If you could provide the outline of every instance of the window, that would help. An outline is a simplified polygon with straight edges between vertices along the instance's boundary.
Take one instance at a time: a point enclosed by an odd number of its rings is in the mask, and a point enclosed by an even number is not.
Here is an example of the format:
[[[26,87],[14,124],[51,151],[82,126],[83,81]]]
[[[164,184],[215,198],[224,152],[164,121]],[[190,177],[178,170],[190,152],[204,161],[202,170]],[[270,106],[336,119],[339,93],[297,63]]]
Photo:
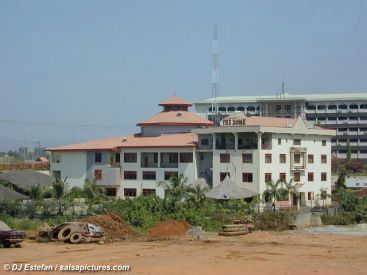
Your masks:
[[[137,161],[137,153],[124,153],[124,162],[127,163],[136,163]]]
[[[230,163],[230,154],[220,154],[220,163]]]
[[[142,193],[144,196],[154,194],[155,196],[156,192],[156,189],[143,189],[143,193]]]
[[[301,155],[299,154],[294,154],[294,163],[296,164],[300,164],[301,160]]]
[[[314,155],[312,154],[308,154],[308,163],[310,164],[314,163]]]
[[[286,173],[280,173],[279,176],[279,180],[284,181],[286,181]]]
[[[279,157],[279,162],[282,163],[286,163],[286,154],[280,154]]]
[[[191,153],[180,153],[180,162],[183,163],[192,163],[193,161],[193,154]]]
[[[96,180],[102,180],[102,170],[98,169],[97,169],[95,170],[94,171],[94,176]]]
[[[313,192],[308,192],[308,200],[313,200]]]
[[[281,145],[281,138],[278,138],[278,145]]]
[[[178,177],[178,172],[169,171],[165,171],[167,172],[164,172],[164,178],[165,180],[169,180],[174,177]]]
[[[106,195],[109,197],[115,197],[116,195],[116,188],[106,188]]]
[[[206,146],[209,145],[209,139],[201,139],[201,144],[202,146]]]
[[[293,145],[301,145],[301,139],[294,139],[293,141]]]
[[[115,161],[116,163],[120,163],[120,153],[116,153],[115,156]]]
[[[143,180],[156,180],[156,172],[154,171],[143,171]]]
[[[102,156],[101,152],[95,152],[95,163],[101,163],[102,161]]]
[[[322,140],[322,146],[326,146],[326,140]]]
[[[137,172],[135,171],[124,171],[124,179],[127,180],[136,180],[137,178]]]
[[[326,172],[322,172],[321,175],[321,181],[327,181],[327,173]]]
[[[253,174],[251,173],[243,173],[242,176],[242,180],[243,182],[247,182],[249,183],[253,182]]]
[[[220,181],[222,182],[227,176],[230,177],[230,173],[226,172],[221,172],[220,175]]]
[[[309,172],[308,175],[308,180],[309,182],[313,182],[314,180],[314,173],[313,172]]]
[[[136,197],[137,191],[136,193],[136,188],[124,188],[124,196],[127,197]]]
[[[324,163],[322,164],[327,163],[327,155],[321,155],[321,163]]]
[[[268,182],[272,180],[272,174],[270,173],[265,173],[265,182]]]
[[[265,163],[272,163],[272,154],[265,154]]]
[[[253,155],[250,153],[244,153],[246,154],[242,154],[242,162],[245,163],[253,163]]]
[[[300,180],[300,173],[298,172],[294,172],[294,180],[295,182],[299,182]]]

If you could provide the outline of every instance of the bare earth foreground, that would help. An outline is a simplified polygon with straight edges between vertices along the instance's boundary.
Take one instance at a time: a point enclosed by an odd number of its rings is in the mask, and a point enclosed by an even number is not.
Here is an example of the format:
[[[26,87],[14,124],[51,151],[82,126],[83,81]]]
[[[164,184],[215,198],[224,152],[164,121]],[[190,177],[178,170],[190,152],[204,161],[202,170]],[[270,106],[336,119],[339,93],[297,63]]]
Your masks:
[[[0,249],[0,274],[13,274],[2,269],[4,263],[54,264],[89,264],[130,265],[131,270],[126,272],[83,272],[91,274],[367,274],[367,236],[357,236],[322,234],[311,234],[303,232],[285,232],[281,233],[267,232],[255,232],[247,235],[235,237],[220,237],[215,234],[210,234],[207,241],[191,241],[183,238],[155,241],[128,241],[103,244],[86,244],[76,245],[51,243],[44,244],[26,241],[22,248]],[[18,272],[18,274],[51,274],[46,272]],[[78,274],[78,272],[70,272],[72,274]]]

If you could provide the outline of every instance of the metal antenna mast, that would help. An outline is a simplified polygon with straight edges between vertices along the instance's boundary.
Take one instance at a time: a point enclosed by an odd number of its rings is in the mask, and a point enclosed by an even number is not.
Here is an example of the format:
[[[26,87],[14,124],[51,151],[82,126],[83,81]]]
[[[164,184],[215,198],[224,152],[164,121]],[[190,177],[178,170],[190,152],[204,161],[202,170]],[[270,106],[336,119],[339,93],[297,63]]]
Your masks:
[[[212,50],[212,108],[213,120],[216,127],[219,123],[218,102],[219,79],[218,62],[218,36],[217,25],[214,25],[213,41]]]

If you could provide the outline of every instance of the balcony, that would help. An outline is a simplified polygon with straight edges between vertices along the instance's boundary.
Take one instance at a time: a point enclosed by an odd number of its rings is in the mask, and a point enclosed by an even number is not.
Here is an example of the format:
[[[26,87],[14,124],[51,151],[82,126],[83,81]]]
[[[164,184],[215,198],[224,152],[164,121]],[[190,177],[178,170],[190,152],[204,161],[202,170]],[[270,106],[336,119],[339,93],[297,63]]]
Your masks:
[[[143,152],[142,154],[141,152],[141,167],[144,168],[157,168],[158,166],[158,153],[147,153]]]
[[[178,168],[178,153],[161,153],[160,166],[162,168]]]

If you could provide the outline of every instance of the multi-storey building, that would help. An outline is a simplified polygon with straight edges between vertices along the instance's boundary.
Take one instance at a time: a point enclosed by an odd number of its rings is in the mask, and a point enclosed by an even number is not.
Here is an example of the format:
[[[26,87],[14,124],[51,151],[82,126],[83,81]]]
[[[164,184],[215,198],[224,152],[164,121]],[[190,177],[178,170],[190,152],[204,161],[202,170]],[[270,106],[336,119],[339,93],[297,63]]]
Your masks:
[[[217,98],[218,106],[218,114],[221,119],[235,112],[241,112],[249,116],[261,116],[274,117],[295,118],[299,116],[311,123],[324,127],[337,130],[336,134],[332,139],[332,154],[339,158],[346,158],[347,150],[347,144],[349,139],[352,153],[352,158],[367,161],[367,93],[322,94],[294,95],[284,93],[274,96],[237,96],[221,97]],[[207,100],[199,101],[194,104],[197,113],[203,117],[212,120],[215,112],[212,108],[212,98]]]
[[[331,191],[331,136],[335,135],[335,131],[309,125],[300,117],[296,119],[290,118],[247,117],[242,113],[235,113],[221,121],[222,125],[214,128],[212,122],[192,113],[187,109],[192,105],[176,97],[160,103],[164,111],[136,125],[141,126],[141,133],[58,147],[47,149],[52,152],[51,169],[52,176],[66,178],[71,186],[82,186],[85,179],[95,179],[98,185],[106,187],[109,196],[135,197],[141,194],[154,193],[163,198],[165,189],[160,183],[180,174],[188,178],[188,184],[200,178],[205,179],[210,186],[215,187],[227,176],[239,186],[260,194],[264,192],[267,181],[281,179],[289,181],[293,179],[301,198],[301,205],[314,205],[318,203],[321,187]]]
[[[164,198],[164,188],[159,185],[160,182],[183,173],[191,183],[197,178],[195,151],[197,140],[197,135],[191,133],[191,129],[211,126],[213,123],[196,115],[187,109],[192,105],[181,98],[173,97],[160,103],[164,110],[150,118],[137,124],[141,129],[141,133],[104,139],[77,144],[67,145],[47,149],[52,152],[50,169],[53,176],[63,178],[67,177],[67,180],[71,186],[82,186],[86,179],[96,179],[97,184],[106,188],[108,196],[133,197],[143,194],[154,193]]]
[[[331,138],[335,133],[335,131],[307,125],[302,118],[294,119],[259,117],[246,117],[242,114],[234,114],[222,120],[221,126],[202,129],[194,129],[193,132],[199,135],[197,151],[198,161],[198,175],[204,177],[212,172],[213,186],[223,181],[226,176],[240,186],[262,195],[266,188],[266,181],[284,180],[288,182],[292,180],[299,192],[301,205],[313,206],[320,203],[320,191],[323,187],[331,192]],[[292,203],[296,204],[297,200],[292,197]]]

